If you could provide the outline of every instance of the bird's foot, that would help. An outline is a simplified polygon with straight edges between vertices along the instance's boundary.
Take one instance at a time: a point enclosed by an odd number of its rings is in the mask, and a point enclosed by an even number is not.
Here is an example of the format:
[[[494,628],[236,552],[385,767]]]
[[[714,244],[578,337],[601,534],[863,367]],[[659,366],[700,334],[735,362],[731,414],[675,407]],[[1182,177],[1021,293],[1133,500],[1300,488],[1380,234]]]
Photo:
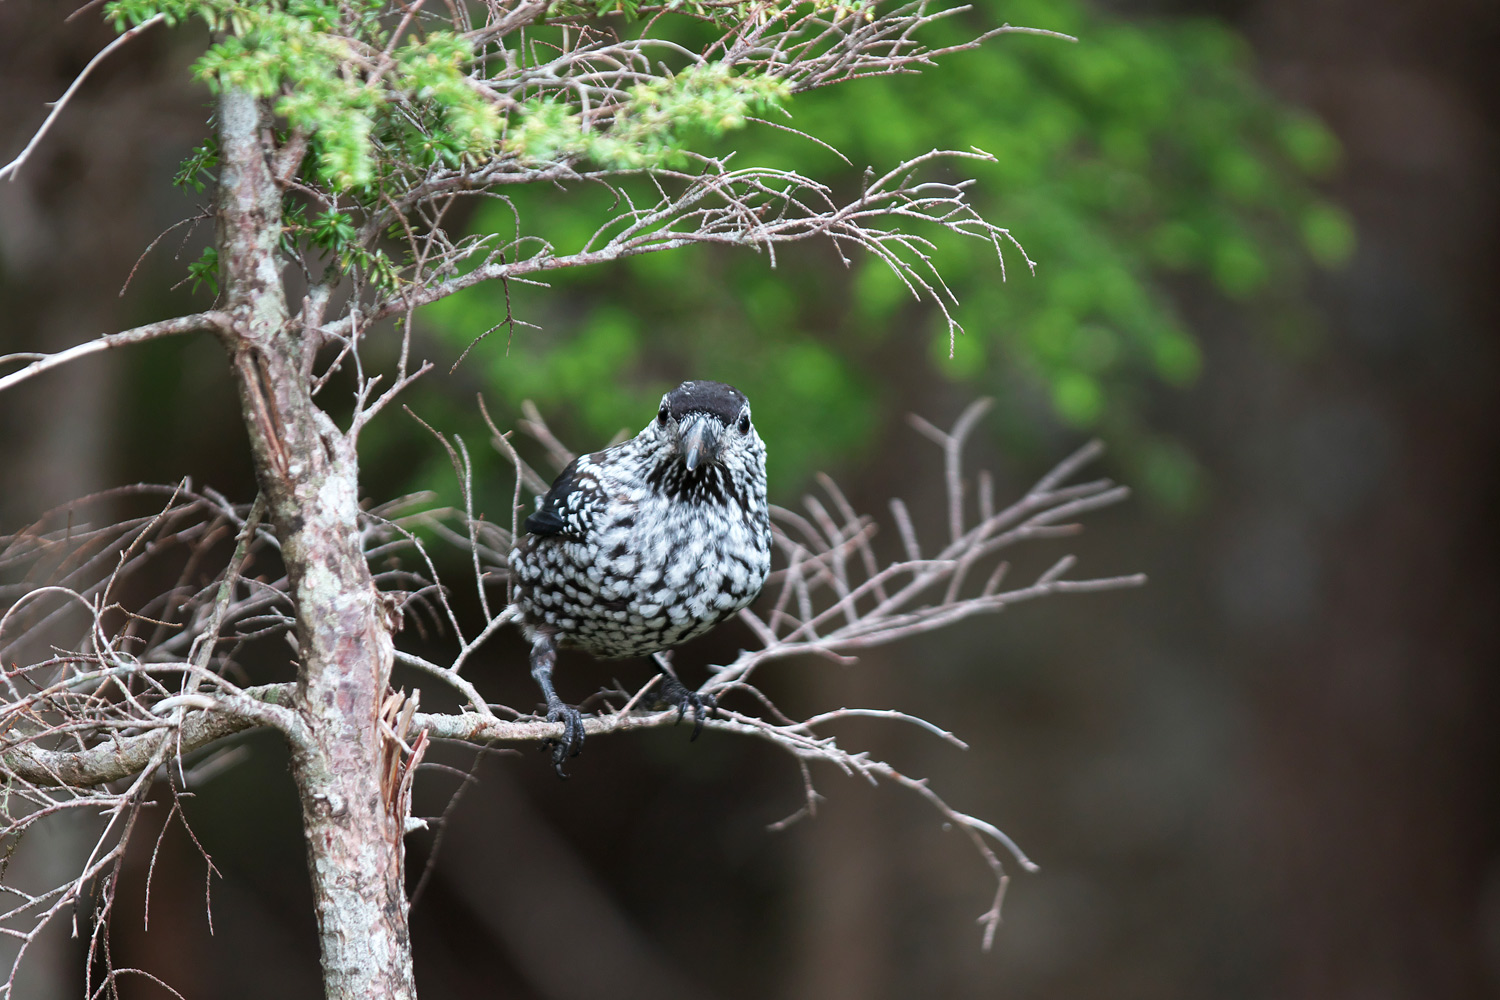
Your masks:
[[[705,711],[712,717],[718,717],[718,708],[716,700],[712,694],[705,695],[690,690],[677,678],[671,674],[663,672],[663,679],[658,703],[677,707],[679,724],[690,710],[694,720],[694,726],[690,741],[697,739],[702,730]]]
[[[561,723],[564,728],[561,738],[545,740],[543,749],[550,748],[554,767],[561,778],[568,777],[563,769],[563,763],[567,758],[579,755],[585,738],[585,733],[581,714],[578,709],[558,702],[548,706],[547,721],[554,723]]]

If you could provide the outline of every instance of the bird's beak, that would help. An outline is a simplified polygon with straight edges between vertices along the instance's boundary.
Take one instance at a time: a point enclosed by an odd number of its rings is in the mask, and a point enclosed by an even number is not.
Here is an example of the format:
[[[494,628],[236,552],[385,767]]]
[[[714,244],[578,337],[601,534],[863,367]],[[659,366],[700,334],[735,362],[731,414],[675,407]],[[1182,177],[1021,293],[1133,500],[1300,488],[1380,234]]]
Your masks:
[[[691,472],[702,463],[716,461],[722,427],[716,420],[704,414],[689,415],[680,426],[678,433],[678,447],[687,470]]]

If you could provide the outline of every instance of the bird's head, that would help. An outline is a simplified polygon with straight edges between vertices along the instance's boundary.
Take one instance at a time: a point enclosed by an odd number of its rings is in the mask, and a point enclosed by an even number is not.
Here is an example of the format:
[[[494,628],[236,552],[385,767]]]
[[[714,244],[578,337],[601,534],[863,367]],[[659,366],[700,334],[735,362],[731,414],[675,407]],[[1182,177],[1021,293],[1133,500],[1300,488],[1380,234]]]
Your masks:
[[[720,382],[698,380],[684,382],[680,386],[663,396],[653,427],[656,434],[675,449],[676,457],[689,473],[699,468],[719,463],[751,447],[754,435],[748,399],[735,388]]]

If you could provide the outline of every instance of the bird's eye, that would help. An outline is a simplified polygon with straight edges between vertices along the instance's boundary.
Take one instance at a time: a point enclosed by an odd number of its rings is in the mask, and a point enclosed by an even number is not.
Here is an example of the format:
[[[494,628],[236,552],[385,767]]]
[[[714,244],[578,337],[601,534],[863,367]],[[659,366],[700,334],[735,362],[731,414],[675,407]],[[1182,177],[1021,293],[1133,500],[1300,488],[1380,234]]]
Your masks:
[[[737,425],[739,433],[746,434],[749,432],[751,424],[750,416],[748,412],[743,412],[740,417]]]
[[[668,408],[664,402],[658,412],[657,417],[658,423],[665,424],[669,415]]]

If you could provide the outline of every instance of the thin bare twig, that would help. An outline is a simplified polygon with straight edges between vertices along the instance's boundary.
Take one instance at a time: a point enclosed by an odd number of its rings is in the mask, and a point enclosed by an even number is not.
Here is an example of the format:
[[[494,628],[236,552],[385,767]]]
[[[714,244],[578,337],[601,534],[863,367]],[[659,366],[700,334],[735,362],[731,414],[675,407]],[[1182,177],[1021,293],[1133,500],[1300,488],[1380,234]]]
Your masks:
[[[96,54],[77,75],[57,101],[52,104],[51,109],[41,125],[18,155],[0,169],[0,178],[9,177],[13,181],[21,168],[61,115],[68,103],[96,67],[111,54],[151,27],[165,20],[165,15],[159,13],[120,34]]]
[[[102,335],[94,339],[51,355],[15,354],[0,356],[0,364],[18,361],[32,362],[22,368],[0,377],[0,392],[43,372],[99,352],[169,336],[208,330],[224,333],[232,329],[232,319],[226,312],[208,311],[145,325],[117,333]]]

